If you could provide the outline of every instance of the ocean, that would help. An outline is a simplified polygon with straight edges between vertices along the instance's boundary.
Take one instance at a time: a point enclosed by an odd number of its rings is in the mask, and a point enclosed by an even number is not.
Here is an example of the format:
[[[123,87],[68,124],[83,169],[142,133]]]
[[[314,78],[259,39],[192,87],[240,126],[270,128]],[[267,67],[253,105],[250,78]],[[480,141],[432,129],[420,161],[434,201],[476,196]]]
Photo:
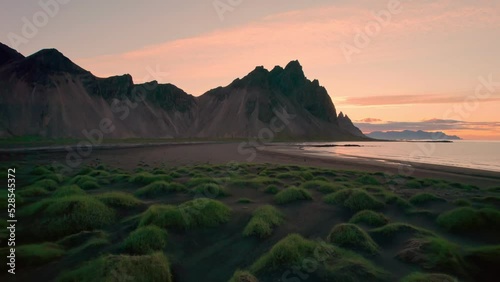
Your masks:
[[[304,145],[303,149],[308,153],[316,155],[345,157],[350,158],[372,158],[381,160],[407,163],[409,162],[442,165],[486,170],[500,173],[500,141],[481,141],[461,140],[450,143],[424,142],[324,142],[316,142],[300,143],[300,145]],[[309,147],[308,145],[320,146],[327,145],[338,145],[335,147]]]

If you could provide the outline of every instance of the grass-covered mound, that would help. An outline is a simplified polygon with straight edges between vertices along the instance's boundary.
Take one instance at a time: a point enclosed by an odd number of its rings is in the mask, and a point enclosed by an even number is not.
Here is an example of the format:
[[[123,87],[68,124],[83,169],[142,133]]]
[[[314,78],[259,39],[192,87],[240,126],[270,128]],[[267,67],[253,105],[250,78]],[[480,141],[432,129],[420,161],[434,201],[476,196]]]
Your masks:
[[[68,282],[79,281],[84,282],[107,281],[127,281],[150,282],[154,281],[163,282],[171,282],[172,278],[169,261],[163,253],[156,253],[149,255],[136,256],[118,255],[106,255],[86,263],[76,270],[64,273],[58,277],[57,281],[64,282]]]
[[[148,226],[140,227],[134,231],[130,233],[123,243],[123,246],[126,251],[132,254],[148,254],[153,252],[162,250],[166,246],[167,242],[167,232],[163,229],[159,227],[151,225],[152,226]]]
[[[346,186],[322,180],[309,180],[311,181],[304,182],[301,186],[301,188],[308,189],[313,189],[325,194],[333,193],[346,188]]]
[[[64,197],[71,196],[84,195],[87,193],[77,185],[73,184],[73,185],[62,186],[57,189],[52,195],[52,197]]]
[[[168,205],[152,205],[142,214],[139,226],[151,225],[150,224],[165,228],[174,227],[172,228],[189,229],[199,227],[215,227],[230,220],[231,209],[219,201],[205,198],[201,198],[186,202],[178,206]]]
[[[363,251],[372,254],[378,253],[378,246],[368,234],[363,230],[356,225],[347,223],[344,223],[335,225],[327,237],[327,241],[338,246],[350,249]]]
[[[372,264],[371,262],[356,254],[323,242],[314,241],[308,240],[297,234],[291,234],[286,237],[277,243],[266,253],[253,263],[249,269],[250,273],[257,277],[266,277],[266,279],[274,278],[275,280],[282,279],[289,279],[288,282],[295,276],[291,270],[295,269],[309,275],[310,281],[386,281],[387,273]],[[314,268],[310,267],[314,264]]]
[[[230,282],[259,282],[259,280],[249,272],[247,271],[237,270],[229,281]]]
[[[36,182],[31,186],[34,187],[38,187],[46,189],[51,191],[55,190],[59,186],[58,182],[55,181],[51,179],[43,179]]]
[[[32,187],[27,187],[24,189],[19,190],[16,195],[19,195],[23,197],[34,197],[45,196],[51,193],[46,189],[38,186],[30,186]]]
[[[385,204],[378,200],[365,191],[360,189],[345,189],[328,195],[323,198],[324,201],[329,204],[338,204],[355,211],[366,210],[364,209],[371,210],[378,209],[383,207]]]
[[[250,236],[254,235],[260,238],[264,238],[269,236],[273,233],[273,228],[278,226],[282,224],[284,219],[284,215],[278,210],[274,207],[270,205],[268,205],[257,208],[254,212],[251,219],[244,229],[243,234],[246,236]]]
[[[359,183],[367,185],[380,185],[380,183],[374,176],[368,175],[364,175],[357,179],[357,180]]]
[[[271,194],[276,194],[281,190],[277,187],[279,186],[274,185],[270,185],[266,187],[262,190],[266,193]]]
[[[434,234],[432,231],[419,227],[410,224],[397,222],[398,223],[390,223],[380,227],[373,229],[369,232],[371,236],[377,239],[378,238],[382,240],[387,240],[399,235],[403,235],[407,234],[412,235],[416,234],[419,235],[433,236]]]
[[[444,213],[437,218],[437,223],[442,227],[451,232],[462,233],[477,234],[478,232],[496,234],[500,234],[500,211],[489,208],[477,209],[469,207],[460,207]]]
[[[143,202],[136,198],[132,195],[128,193],[124,192],[109,192],[107,193],[99,194],[95,196],[98,200],[102,202],[108,206],[118,208],[129,208],[136,207],[142,204]]]
[[[190,190],[190,193],[196,195],[194,196],[210,198],[226,197],[230,195],[229,191],[223,187],[217,184],[213,183],[209,183],[205,184],[201,184]]]
[[[174,183],[163,181],[156,181],[154,182],[149,184],[139,189],[135,192],[135,195],[139,197],[152,197],[159,196],[163,194],[167,194],[172,193],[185,191],[186,189],[184,185],[178,183]]]
[[[19,264],[26,266],[36,266],[48,263],[57,259],[65,255],[65,250],[60,246],[56,244],[52,243],[44,243],[40,244],[23,245],[16,247],[16,255],[19,260]]]
[[[137,184],[142,184],[144,185],[159,181],[163,181],[168,182],[172,181],[171,177],[167,175],[156,175],[149,172],[140,172],[133,175],[129,178],[129,182],[131,182]]]
[[[43,237],[56,237],[68,235],[82,231],[99,229],[113,222],[114,218],[114,211],[98,200],[90,196],[69,196],[71,197],[53,198],[49,198],[33,204],[20,211],[27,216],[37,216],[37,224],[33,225],[33,230],[39,235]]]
[[[455,278],[445,274],[435,273],[427,273],[415,272],[403,278],[402,278],[401,282],[457,282],[459,281]]]
[[[436,237],[420,237],[418,238],[414,238],[408,241],[404,249],[397,254],[397,258],[405,262],[416,264],[427,270],[436,271],[440,271],[463,274],[466,266],[461,255],[461,247],[442,238]]]
[[[362,210],[357,213],[350,218],[349,223],[359,224],[363,224],[374,227],[379,227],[384,225],[388,223],[389,221],[385,215],[381,213],[376,212],[369,210]]]
[[[414,205],[422,205],[427,204],[433,202],[445,202],[446,200],[433,194],[429,193],[420,193],[412,196],[409,200],[410,203]]]
[[[274,200],[279,204],[285,204],[297,201],[306,200],[311,200],[312,198],[311,194],[306,190],[301,188],[294,187],[290,187],[279,192],[275,195]]]

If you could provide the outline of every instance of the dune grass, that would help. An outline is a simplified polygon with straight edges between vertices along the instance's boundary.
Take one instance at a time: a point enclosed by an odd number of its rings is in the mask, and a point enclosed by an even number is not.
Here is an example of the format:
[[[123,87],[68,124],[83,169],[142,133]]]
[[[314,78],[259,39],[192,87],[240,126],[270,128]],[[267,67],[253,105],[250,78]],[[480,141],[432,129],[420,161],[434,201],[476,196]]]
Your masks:
[[[189,188],[193,188],[200,185],[204,184],[215,183],[213,184],[218,184],[218,182],[216,179],[208,177],[192,177],[186,184],[186,186]]]
[[[84,183],[87,182],[93,182],[97,183],[97,179],[94,177],[86,175],[78,175],[74,177],[70,180],[71,185],[72,184],[76,184],[80,186]]]
[[[420,205],[427,204],[433,202],[446,202],[446,200],[433,194],[429,193],[420,193],[413,195],[409,200],[410,203],[414,205]]]
[[[380,185],[381,183],[374,177],[370,175],[365,174],[357,179],[356,181],[362,184],[367,185]]]
[[[379,227],[384,225],[388,223],[389,221],[385,215],[381,213],[376,212],[369,210],[362,210],[357,213],[350,218],[349,223],[360,224],[365,224],[369,226],[375,227]]]
[[[47,189],[37,186],[29,186],[31,187],[27,187],[18,191],[17,190],[17,195],[19,195],[23,197],[36,197],[49,195],[50,193]]]
[[[457,282],[459,281],[455,278],[445,274],[435,273],[428,273],[414,272],[409,275],[402,278],[401,282]]]
[[[56,281],[65,282],[79,281],[83,282],[106,281],[137,281],[141,282],[156,281],[172,282],[172,277],[169,260],[163,253],[156,253],[149,255],[136,256],[120,255],[106,255],[81,265],[80,268],[64,273],[58,277]]]
[[[494,234],[500,234],[499,223],[500,225],[500,211],[490,208],[476,209],[469,207],[460,207],[444,213],[439,216],[436,221],[437,221],[438,225],[451,232],[477,234],[477,232],[491,232]]]
[[[406,233],[413,234],[429,236],[433,236],[435,235],[432,231],[419,227],[410,224],[397,222],[395,223],[390,223],[380,227],[372,229],[368,232],[374,237],[378,237],[384,239],[388,239],[392,238],[397,235]]]
[[[62,197],[71,196],[84,195],[87,193],[77,185],[73,184],[74,185],[70,185],[59,187],[52,195],[52,197]]]
[[[274,228],[282,224],[284,220],[284,214],[274,207],[270,205],[266,205],[256,209],[253,213],[252,217],[249,222],[246,226],[243,232],[243,236],[256,236],[262,238],[269,237],[272,233]]]
[[[279,204],[287,204],[293,202],[307,200],[312,200],[312,196],[311,195],[307,190],[300,188],[295,187],[291,187],[286,189],[285,189],[277,193],[274,197],[275,202]]]
[[[107,205],[107,206],[117,208],[130,208],[139,206],[140,205],[144,203],[132,195],[128,193],[124,192],[109,192],[101,194],[95,195],[95,198]]]
[[[168,182],[173,181],[171,177],[167,175],[156,175],[149,172],[138,172],[131,176],[130,177],[128,181],[136,184],[140,184],[145,185],[153,183],[153,182],[162,181]]]
[[[164,249],[167,243],[167,232],[163,229],[159,227],[151,225],[152,226],[146,226],[140,227],[129,234],[129,236],[124,240],[123,244],[123,248],[128,252],[135,255],[140,254],[147,254]]]
[[[58,188],[59,184],[55,181],[50,179],[43,179],[36,182],[31,186],[34,187],[38,187],[46,189],[52,191]]]
[[[228,190],[221,186],[217,184],[213,183],[207,183],[205,184],[201,184],[197,186],[189,191],[192,194],[199,196],[208,198],[212,198],[225,197],[230,196],[230,192]]]
[[[433,236],[413,238],[407,242],[405,248],[397,254],[397,258],[405,262],[417,264],[423,268],[433,271],[444,271],[462,274],[464,269],[467,267],[461,255],[461,247],[445,239]]]
[[[137,190],[136,190],[134,194],[139,197],[154,197],[177,192],[181,192],[186,191],[186,187],[183,185],[179,183],[162,181],[155,181]]]
[[[33,244],[17,246],[16,249],[16,255],[18,257],[20,264],[27,266],[37,266],[42,265],[60,258],[65,255],[65,250],[60,246],[54,243],[42,243],[40,244]]]
[[[113,222],[114,216],[114,211],[98,200],[90,196],[70,196],[58,198],[48,198],[26,207],[22,213],[28,216],[36,215],[39,219],[37,224],[33,227],[37,234],[43,237],[58,237],[76,233],[82,231],[99,229]]]
[[[333,193],[346,188],[347,187],[343,185],[321,180],[309,180],[311,181],[304,182],[301,186],[301,188],[308,189],[313,189],[325,194]]]
[[[339,204],[353,211],[358,211],[367,209],[370,210],[380,209],[380,208],[384,207],[384,203],[376,199],[364,190],[358,189],[345,189],[328,195],[323,198],[324,201],[329,204]]]
[[[327,237],[327,241],[340,247],[361,251],[366,252],[370,254],[374,254],[378,252],[379,247],[367,233],[356,225],[349,223],[344,223],[335,225]]]
[[[281,190],[275,185],[270,185],[268,186],[262,190],[266,193],[271,194],[276,194]]]
[[[240,270],[236,270],[234,274],[229,281],[230,282],[259,282],[259,281],[254,275],[247,271]]]
[[[316,261],[321,263],[316,264],[317,268],[315,272],[308,275],[316,275],[310,279],[313,281],[386,281],[388,274],[384,271],[379,269],[370,262],[359,255],[323,242],[308,240],[297,234],[290,234],[275,244],[268,252],[263,255],[252,264],[249,269],[250,273],[257,277],[262,276],[268,278],[270,274],[277,273],[276,279],[289,279],[283,277],[284,271],[294,269],[302,271],[301,267],[307,261]],[[290,277],[293,277],[290,271]]]
[[[178,206],[168,205],[152,205],[142,214],[139,226],[151,225],[156,225],[160,227],[167,228],[172,227],[182,229],[190,229],[198,227],[214,227],[227,222],[229,220],[231,213],[231,209],[222,203],[215,200],[205,198],[201,198],[186,202]]]

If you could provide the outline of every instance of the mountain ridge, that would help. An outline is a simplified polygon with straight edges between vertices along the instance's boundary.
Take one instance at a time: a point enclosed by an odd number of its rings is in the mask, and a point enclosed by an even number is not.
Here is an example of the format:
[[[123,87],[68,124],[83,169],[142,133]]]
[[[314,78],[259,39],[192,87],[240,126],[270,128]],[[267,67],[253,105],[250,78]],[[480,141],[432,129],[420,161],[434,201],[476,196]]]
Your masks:
[[[375,131],[370,133],[366,135],[374,139],[389,140],[461,140],[463,139],[455,135],[448,135],[443,132],[438,131],[434,132],[431,132],[419,130],[417,131],[406,130],[402,131]]]
[[[197,97],[170,83],[162,84],[154,81],[135,85],[129,73],[100,79],[71,61],[56,49],[44,49],[26,57],[4,45],[0,47],[0,53],[9,55],[9,59],[0,65],[0,83],[2,92],[0,96],[0,136],[39,135],[49,137],[81,137],[85,130],[90,130],[105,118],[110,119],[115,129],[109,136],[115,138],[244,138],[261,135],[264,129],[272,128],[277,112],[288,112],[295,118],[281,130],[273,132],[273,137],[292,139],[314,139],[349,140],[367,139],[348,119],[340,124],[335,107],[325,88],[320,85],[318,80],[308,80],[299,61],[291,61],[284,67],[276,66],[270,71],[260,65],[241,78],[236,79],[226,86],[214,88]]]

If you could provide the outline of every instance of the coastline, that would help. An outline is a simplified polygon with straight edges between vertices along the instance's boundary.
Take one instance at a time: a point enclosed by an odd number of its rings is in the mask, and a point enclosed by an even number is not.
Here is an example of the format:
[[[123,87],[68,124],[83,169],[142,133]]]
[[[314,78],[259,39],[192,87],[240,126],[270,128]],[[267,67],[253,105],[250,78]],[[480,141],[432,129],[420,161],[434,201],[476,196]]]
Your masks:
[[[333,169],[366,171],[371,172],[383,172],[389,174],[402,174],[406,176],[429,178],[437,178],[482,186],[498,185],[500,178],[500,172],[459,167],[429,164],[415,163],[409,164],[392,160],[386,160],[375,158],[360,157],[352,158],[333,155],[329,156],[313,155],[294,146],[287,146],[241,147],[239,143],[202,142],[194,143],[179,143],[130,145],[122,146],[110,145],[94,148],[89,157],[82,158],[81,163],[88,164],[102,161],[126,169],[135,169],[138,163],[161,164],[171,167],[182,165],[206,163],[211,164],[221,164],[232,162],[270,163],[324,167]],[[69,154],[64,148],[52,148],[41,150],[18,150],[2,153],[2,165],[11,162],[33,161],[37,163],[58,162],[64,164]]]

